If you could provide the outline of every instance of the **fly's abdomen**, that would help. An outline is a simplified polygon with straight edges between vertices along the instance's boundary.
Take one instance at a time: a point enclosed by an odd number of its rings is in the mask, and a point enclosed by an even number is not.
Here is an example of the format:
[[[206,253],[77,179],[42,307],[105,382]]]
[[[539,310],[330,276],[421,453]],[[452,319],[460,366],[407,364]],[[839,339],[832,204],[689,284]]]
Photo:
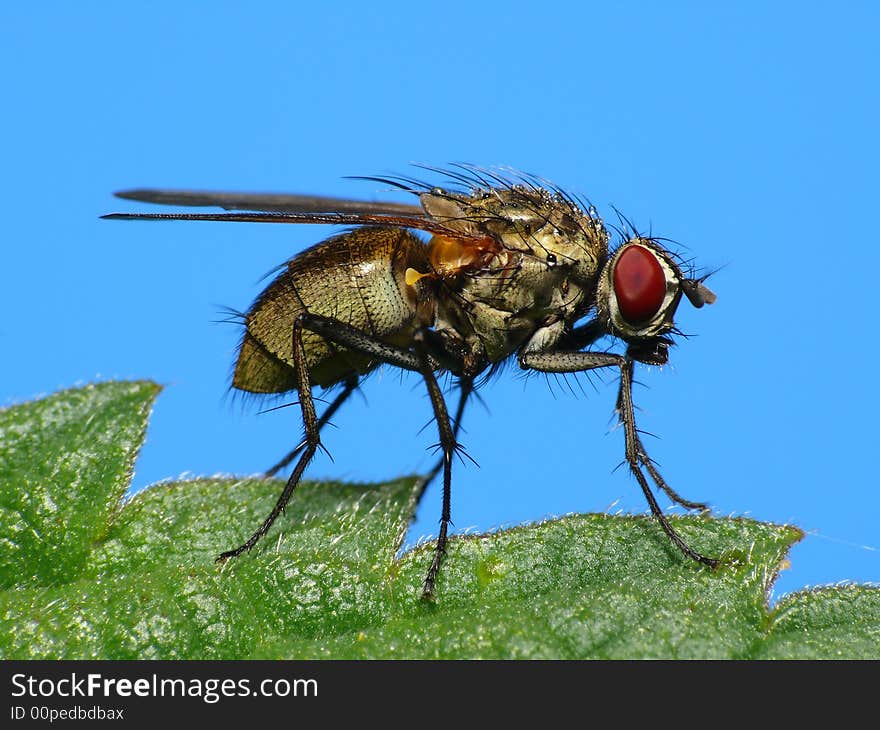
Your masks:
[[[295,318],[305,312],[330,317],[388,342],[405,345],[411,338],[417,314],[417,288],[405,284],[405,270],[410,267],[424,269],[425,247],[418,238],[403,229],[370,227],[360,229],[328,239],[291,259],[283,271],[263,292],[246,315],[246,326],[233,378],[233,386],[242,390],[260,393],[285,392],[296,388],[293,356],[292,333]],[[333,345],[314,333],[303,331],[303,341],[312,384],[328,386],[352,374],[367,372],[377,364],[370,357]]]

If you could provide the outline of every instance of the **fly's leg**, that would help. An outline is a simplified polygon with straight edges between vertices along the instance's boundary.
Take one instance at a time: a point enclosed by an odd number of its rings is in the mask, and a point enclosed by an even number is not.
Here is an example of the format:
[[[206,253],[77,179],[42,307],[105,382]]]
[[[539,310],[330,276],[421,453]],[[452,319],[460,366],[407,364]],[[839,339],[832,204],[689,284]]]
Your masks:
[[[632,361],[622,356],[609,353],[560,351],[545,352],[522,352],[519,357],[521,367],[545,372],[566,373],[581,372],[603,367],[618,367],[620,374],[620,383],[617,406],[620,418],[624,427],[626,460],[644,494],[653,515],[669,538],[678,549],[691,559],[714,568],[719,564],[717,559],[705,556],[691,548],[673,528],[661,510],[640,467],[644,465],[659,487],[669,494],[674,494],[665,484],[651,463],[638,436],[635,421],[632,397]]]
[[[639,462],[645,465],[653,479],[657,471],[650,465],[650,461],[639,439],[635,423],[632,395],[632,363],[622,358],[619,397],[620,407],[620,417],[624,426],[626,445],[626,457],[632,471],[635,475],[650,506],[651,511],[672,542],[689,558],[713,568],[717,567],[719,562],[716,558],[707,557],[694,550],[677,534],[663,514],[644,476],[638,466]],[[656,483],[669,495],[679,496],[667,487],[662,479]]]
[[[414,337],[416,353],[381,341],[360,330],[332,319],[310,314],[304,314],[300,317],[308,329],[339,345],[362,352],[390,364],[420,373],[425,381],[439,433],[442,452],[443,484],[443,494],[440,527],[432,562],[423,585],[423,599],[433,599],[436,580],[448,541],[448,528],[451,521],[451,474],[452,458],[457,448],[456,432],[452,428],[444,398],[433,371],[438,360],[448,359],[449,353],[432,354],[432,348],[436,348],[436,340],[425,330],[417,331]],[[460,402],[460,408],[463,413],[464,404]]]
[[[467,402],[474,390],[473,378],[468,376],[462,376],[459,382],[459,398],[455,415],[453,418],[453,433],[456,443],[460,429],[464,411]],[[442,456],[430,471],[423,477],[421,489],[416,499],[418,504],[428,486],[437,476],[444,467],[445,460]]]
[[[421,373],[425,381],[438,427],[442,454],[443,480],[443,491],[440,527],[432,562],[424,582],[422,598],[430,601],[434,596],[436,578],[446,551],[448,527],[451,521],[451,473],[452,459],[457,447],[456,432],[451,425],[444,398],[433,372],[425,346],[425,337],[418,332],[415,341],[422,365]],[[464,409],[464,388],[459,404],[459,417]]]
[[[687,509],[705,512],[709,510],[708,504],[685,499],[666,483],[647,453],[636,430],[636,438],[635,449],[639,455],[639,460],[659,488],[663,490],[672,501]],[[575,328],[557,344],[562,350],[583,350],[605,335],[608,327],[596,317]],[[661,341],[649,347],[653,350],[653,356],[648,359],[658,365],[666,363],[667,344]],[[630,382],[633,383],[633,371],[634,363],[632,359],[626,358],[626,365]],[[623,413],[621,394],[619,392],[616,408],[618,414]]]
[[[300,403],[305,433],[304,447],[298,461],[274,507],[268,516],[248,540],[237,548],[225,552],[218,556],[217,561],[222,562],[248,551],[266,534],[287,505],[306,467],[313,457],[320,444],[319,427],[312,398],[309,372],[302,339],[303,322],[300,318],[295,321],[292,334],[293,344],[293,355]]]
[[[323,428],[335,414],[341,406],[357,388],[359,382],[357,376],[353,376],[344,381],[344,387],[325,410],[318,421],[317,426],[319,433]],[[300,454],[307,445],[307,441],[303,441],[298,445],[278,462],[265,472],[266,477],[274,476],[278,472],[287,466]]]
[[[693,501],[684,498],[668,485],[659,472],[653,462],[648,456],[639,436],[636,431],[636,450],[639,455],[639,461],[643,465],[659,488],[663,490],[672,501],[687,509],[708,512],[710,508],[707,504]],[[634,364],[632,360],[627,360],[625,366],[628,370],[629,383],[633,383],[633,374]],[[622,397],[622,388],[618,395],[616,410],[619,415],[624,412]]]
[[[425,580],[423,591],[423,598],[433,598],[435,582],[446,547],[448,527],[451,520],[451,463],[457,444],[442,394],[433,372],[441,353],[435,358],[431,353],[431,339],[421,331],[415,334],[415,352],[381,341],[370,334],[333,319],[305,312],[296,319],[293,331],[293,345],[294,361],[306,435],[304,449],[284,489],[271,513],[249,540],[240,547],[222,554],[218,560],[234,557],[252,548],[269,529],[288,503],[304,470],[320,445],[319,428],[311,393],[307,362],[302,341],[302,330],[306,329],[337,345],[363,353],[379,361],[421,374],[426,383],[440,434],[440,445],[443,451],[444,489],[440,531],[432,563]]]

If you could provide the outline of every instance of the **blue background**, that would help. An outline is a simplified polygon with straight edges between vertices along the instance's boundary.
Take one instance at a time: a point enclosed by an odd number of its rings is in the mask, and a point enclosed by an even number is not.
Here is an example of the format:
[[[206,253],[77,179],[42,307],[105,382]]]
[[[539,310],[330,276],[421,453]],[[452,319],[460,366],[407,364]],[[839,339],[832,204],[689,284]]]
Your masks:
[[[640,369],[639,426],[662,437],[646,443],[670,483],[687,497],[710,501],[716,512],[796,524],[809,532],[776,585],[775,596],[810,584],[880,580],[876,454],[878,244],[878,12],[870,2],[823,7],[809,3],[744,3],[723,10],[698,3],[410,3],[366,4],[84,3],[4,4],[0,11],[2,261],[2,402],[9,404],[84,382],[108,378],[152,378],[168,386],[158,400],[133,487],[183,475],[258,473],[300,437],[299,415],[292,408],[261,415],[224,396],[239,330],[214,321],[222,304],[244,310],[259,292],[266,271],[333,231],[328,227],[121,223],[97,220],[105,211],[147,209],[111,198],[111,190],[137,186],[300,192],[379,199],[398,198],[377,184],[342,180],[342,176],[413,172],[407,163],[505,165],[534,172],[592,200],[610,222],[615,205],[639,226],[682,243],[705,269],[723,268],[711,280],[718,304],[698,311],[683,303],[678,322],[693,337],[674,349],[669,367]],[[469,410],[463,442],[482,467],[456,467],[452,510],[456,529],[483,530],[575,511],[646,511],[645,499],[624,468],[622,434],[613,429],[614,377],[578,396],[511,369],[481,392],[486,404]],[[367,481],[428,469],[434,428],[419,432],[430,412],[419,380],[385,369],[336,417],[324,440],[336,462],[319,455],[308,476]],[[409,541],[436,532],[440,494],[436,484],[422,505]]]

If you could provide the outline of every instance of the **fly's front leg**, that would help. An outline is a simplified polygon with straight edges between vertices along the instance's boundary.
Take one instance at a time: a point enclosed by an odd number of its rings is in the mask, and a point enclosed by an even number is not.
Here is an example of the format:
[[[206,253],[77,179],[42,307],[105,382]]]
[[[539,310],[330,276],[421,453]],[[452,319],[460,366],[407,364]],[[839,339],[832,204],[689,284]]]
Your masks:
[[[301,478],[304,471],[320,444],[319,427],[312,398],[308,366],[302,341],[303,321],[299,317],[294,324],[292,333],[293,343],[293,354],[301,409],[305,433],[304,447],[298,461],[274,507],[268,516],[248,540],[237,548],[225,552],[218,556],[217,561],[222,562],[248,551],[264,536],[284,510]]]
[[[617,367],[620,373],[620,384],[617,407],[621,421],[624,427],[626,459],[645,496],[651,511],[671,541],[689,558],[711,567],[716,567],[719,560],[705,556],[691,548],[673,528],[661,510],[640,467],[644,465],[659,487],[669,494],[675,494],[665,485],[645,452],[636,428],[632,398],[633,364],[628,358],[610,353],[580,352],[563,351],[533,352],[526,351],[520,354],[519,360],[521,367],[545,372],[566,373],[580,372],[603,367]]]
[[[663,338],[658,339],[637,345],[630,344],[627,350],[626,357],[627,376],[630,383],[634,383],[633,373],[635,361],[658,365],[666,364],[668,360],[668,347],[672,342]],[[648,457],[637,431],[636,436],[636,449],[639,454],[640,462],[647,470],[656,484],[662,489],[673,502],[688,509],[704,512],[710,511],[707,504],[685,499],[667,484],[656,468],[652,460]],[[623,393],[622,388],[617,398],[616,412],[621,415],[624,411],[623,402]]]
[[[639,461],[646,469],[655,483],[662,489],[673,502],[687,509],[703,512],[708,512],[710,508],[707,504],[689,500],[683,497],[667,484],[648,455],[636,430],[636,450],[639,456]],[[616,410],[622,420],[624,411],[622,382],[618,396]],[[626,359],[627,377],[630,383],[633,383],[634,362],[630,359]]]
[[[638,435],[635,423],[632,395],[632,361],[625,360],[621,367],[620,387],[619,391],[620,417],[625,430],[627,460],[641,487],[649,504],[651,510],[672,542],[686,555],[696,561],[713,568],[717,567],[719,561],[715,558],[707,557],[694,550],[676,533],[663,514],[645,478],[638,467],[639,462],[645,465],[655,482],[669,495],[679,496],[668,487],[656,471],[645,452]]]

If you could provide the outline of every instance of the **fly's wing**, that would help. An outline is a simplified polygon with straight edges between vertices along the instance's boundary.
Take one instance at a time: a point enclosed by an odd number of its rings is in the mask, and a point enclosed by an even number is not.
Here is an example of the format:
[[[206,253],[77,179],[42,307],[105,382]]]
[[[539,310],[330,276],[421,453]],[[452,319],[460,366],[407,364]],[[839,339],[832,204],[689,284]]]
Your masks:
[[[390,202],[375,202],[309,195],[288,194],[223,192],[156,189],[133,189],[116,192],[116,197],[147,203],[193,207],[218,207],[227,210],[250,211],[264,211],[303,214],[339,213],[352,214],[377,214],[425,217],[425,212],[420,206]]]
[[[216,207],[242,212],[210,213],[114,213],[103,215],[102,219],[123,220],[159,220],[352,225],[378,226],[421,230],[435,235],[433,264],[436,274],[455,275],[465,268],[480,265],[486,252],[496,251],[498,244],[494,239],[480,232],[463,196],[434,191],[419,193],[421,206],[389,202],[372,202],[310,195],[198,191],[159,189],[133,189],[114,193],[119,198],[157,204],[200,207]],[[397,183],[379,178],[365,178],[381,182]],[[428,275],[424,270],[413,275]],[[399,185],[410,192],[415,191]]]
[[[218,213],[112,213],[100,217],[113,220],[167,220],[321,224],[385,226],[416,229],[435,234],[458,235],[447,226],[433,219],[422,207],[389,202],[374,202],[295,194],[226,193],[152,189],[135,189],[115,193],[116,197],[152,203],[187,206],[215,206],[230,210],[239,210],[244,212]]]

